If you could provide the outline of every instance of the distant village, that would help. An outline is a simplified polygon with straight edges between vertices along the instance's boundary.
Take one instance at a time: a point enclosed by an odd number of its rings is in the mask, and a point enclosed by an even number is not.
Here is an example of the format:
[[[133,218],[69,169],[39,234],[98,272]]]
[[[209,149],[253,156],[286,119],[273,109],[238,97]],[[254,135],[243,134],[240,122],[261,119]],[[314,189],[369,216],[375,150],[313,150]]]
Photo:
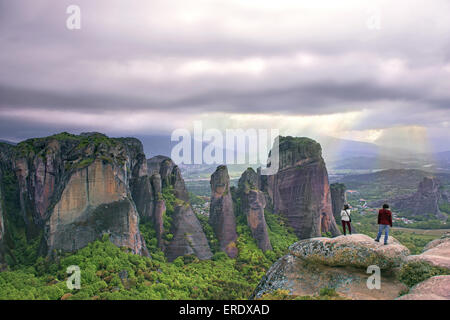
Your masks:
[[[209,197],[201,196],[197,196],[200,198],[205,201],[204,202],[203,204],[192,204],[192,207],[194,211],[197,215],[202,215],[208,217],[209,217],[210,203],[210,199]]]

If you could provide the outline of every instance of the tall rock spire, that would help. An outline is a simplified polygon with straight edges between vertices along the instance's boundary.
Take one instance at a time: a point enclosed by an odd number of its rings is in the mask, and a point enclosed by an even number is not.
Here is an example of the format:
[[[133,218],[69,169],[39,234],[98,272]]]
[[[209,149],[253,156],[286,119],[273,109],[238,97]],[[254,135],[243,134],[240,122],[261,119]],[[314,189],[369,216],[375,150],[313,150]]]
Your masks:
[[[223,165],[216,168],[216,170],[211,176],[211,200],[209,221],[214,230],[219,241],[221,250],[225,251],[230,258],[234,258],[237,256],[238,252],[236,245],[237,236],[236,227],[236,220],[233,207],[233,203],[230,188],[230,180],[227,167]]]
[[[346,187],[344,184],[340,183],[335,183],[330,185],[331,197],[332,203],[333,215],[336,221],[339,221],[341,218],[340,214],[343,209],[344,205],[346,202]]]
[[[152,193],[148,198],[152,203],[153,212],[150,216],[153,220],[156,231],[159,246],[165,253],[170,262],[180,256],[191,254],[196,255],[200,260],[212,258],[212,254],[207,240],[198,218],[194,213],[189,203],[189,196],[179,168],[170,158],[163,156],[157,156],[147,160],[147,170],[150,177],[150,182]],[[169,230],[164,230],[163,222],[166,211],[166,204],[162,196],[162,194],[165,188],[170,188],[177,201],[173,204],[172,223]],[[163,239],[163,233],[168,233],[172,234],[173,238],[169,240]]]
[[[266,206],[266,202],[264,193],[258,189],[258,175],[252,168],[248,168],[242,175],[238,183],[238,194],[241,200],[241,209],[247,218],[247,223],[251,230],[252,236],[256,241],[259,248],[264,251],[272,249],[267,230],[267,227],[264,214],[264,210]]]
[[[328,231],[335,235],[340,235],[332,211],[330,189],[327,170],[323,158],[320,144],[310,138],[289,137],[279,137],[279,169],[276,174],[264,177],[261,184],[263,189],[268,195],[273,205],[274,213],[284,216],[299,238],[303,239],[321,236],[321,232]]]

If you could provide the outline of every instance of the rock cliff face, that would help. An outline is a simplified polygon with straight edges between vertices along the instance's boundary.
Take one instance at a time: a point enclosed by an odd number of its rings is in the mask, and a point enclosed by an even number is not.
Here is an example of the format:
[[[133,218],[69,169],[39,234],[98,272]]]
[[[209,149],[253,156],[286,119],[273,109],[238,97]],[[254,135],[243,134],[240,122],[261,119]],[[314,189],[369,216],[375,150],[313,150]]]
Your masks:
[[[226,166],[219,166],[213,174],[212,174],[210,183],[212,193],[211,198],[209,222],[213,228],[216,235],[219,241],[221,250],[225,251],[230,258],[236,258],[238,251],[236,245],[237,236],[236,227],[236,220],[233,207],[233,203],[229,185],[230,181],[227,168]]]
[[[160,248],[163,249],[169,261],[173,260],[179,256],[190,254],[194,254],[200,259],[208,259],[213,257],[205,235],[200,223],[188,202],[189,198],[187,190],[179,168],[170,158],[163,156],[157,156],[147,160],[147,174],[150,178],[147,179],[149,186],[146,187],[149,191],[141,196],[144,200],[140,201],[143,215],[144,217],[152,219],[155,227]],[[166,204],[162,196],[163,189],[170,188],[177,200],[172,217],[172,224],[169,230],[164,230],[164,216],[166,213]],[[174,237],[170,240],[164,240],[163,237],[164,232],[170,232]],[[137,187],[137,192],[142,193],[142,189]]]
[[[8,144],[0,142],[0,271],[2,271],[3,267],[2,265],[6,262],[5,257],[7,249],[7,238],[6,213],[6,203],[4,179],[6,175],[6,170],[11,172],[12,162],[11,160],[12,156],[12,146]]]
[[[340,214],[346,202],[346,186],[343,184],[339,183],[335,183],[330,185],[331,198],[332,204],[333,215],[335,219],[336,223],[337,222],[341,220],[341,216]]]
[[[253,238],[256,240],[258,247],[264,251],[268,250],[272,250],[267,230],[267,227],[264,214],[264,209],[266,205],[266,202],[264,193],[258,189],[258,175],[252,168],[248,168],[242,175],[238,183],[238,195],[241,200],[241,209],[247,218],[247,223],[251,230]]]
[[[417,190],[414,194],[386,200],[373,202],[369,203],[369,206],[374,207],[379,207],[385,202],[389,203],[393,210],[400,211],[404,214],[412,217],[417,216],[431,215],[439,219],[446,220],[448,216],[440,212],[439,206],[442,201],[447,201],[440,188],[440,182],[437,178],[431,177],[425,177],[420,183]]]
[[[46,231],[47,245],[50,250],[74,251],[83,247],[105,233],[110,234],[110,239],[115,245],[129,247],[134,253],[141,254],[145,249],[145,245],[139,233],[139,218],[127,186],[126,170],[109,163],[104,164],[102,160],[95,160],[92,164],[73,173],[63,191],[60,199],[50,213],[49,219],[46,224]]]
[[[286,217],[289,224],[294,230],[299,238],[303,239],[320,236],[322,232],[330,232],[335,236],[340,234],[333,215],[332,209],[330,189],[327,170],[322,156],[320,144],[308,138],[279,137],[279,170],[276,174],[265,177],[261,180],[261,189],[267,193],[273,206],[274,213],[280,214]]]
[[[258,298],[265,294],[278,289],[287,290],[293,295],[303,296],[308,295],[317,295],[322,287],[334,288],[339,295],[351,299],[394,299],[407,287],[396,280],[392,272],[395,268],[401,265],[409,254],[409,250],[394,239],[390,238],[389,245],[385,246],[375,242],[368,236],[359,234],[350,236],[341,236],[334,238],[316,238],[299,241],[291,246],[287,255],[281,258],[271,267],[258,286],[253,297]],[[380,290],[369,290],[366,285],[368,277],[365,269],[372,265],[378,265],[381,269],[381,281],[382,285]]]
[[[120,139],[111,139],[99,133],[87,133],[77,136],[64,133],[46,138],[28,140],[18,145],[13,158],[13,165],[18,179],[21,211],[30,233],[43,228],[48,252],[77,250],[105,234],[109,234],[112,242],[119,246],[129,247],[135,254],[146,254],[146,247],[139,231],[139,219],[130,189],[130,180],[134,180],[133,174],[138,175],[141,162],[137,161],[143,156],[142,144],[137,140],[132,138]]]

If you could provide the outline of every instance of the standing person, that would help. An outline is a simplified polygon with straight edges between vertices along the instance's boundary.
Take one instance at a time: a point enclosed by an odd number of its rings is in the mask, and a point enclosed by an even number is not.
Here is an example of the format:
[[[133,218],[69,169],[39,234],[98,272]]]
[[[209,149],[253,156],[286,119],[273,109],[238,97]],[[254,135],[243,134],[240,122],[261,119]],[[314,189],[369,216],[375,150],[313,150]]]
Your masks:
[[[344,235],[345,237],[346,233],[346,226],[348,226],[349,234],[352,235],[351,226],[350,208],[348,204],[345,204],[343,209],[341,212],[341,219]]]
[[[377,237],[374,241],[379,242],[380,239],[383,231],[385,232],[384,243],[386,246],[388,243],[389,227],[392,227],[392,213],[389,209],[389,205],[388,204],[384,204],[382,209],[379,210],[378,218],[379,230]]]

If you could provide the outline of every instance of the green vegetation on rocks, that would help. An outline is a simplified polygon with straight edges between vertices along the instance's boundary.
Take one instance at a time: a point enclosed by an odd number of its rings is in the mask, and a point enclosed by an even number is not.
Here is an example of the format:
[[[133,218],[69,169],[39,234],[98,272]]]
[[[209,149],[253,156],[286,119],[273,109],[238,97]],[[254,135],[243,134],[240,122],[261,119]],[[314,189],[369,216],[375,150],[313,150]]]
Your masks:
[[[403,265],[398,274],[398,279],[409,287],[411,287],[434,276],[441,275],[450,275],[450,270],[444,268],[433,266],[423,261],[413,261]]]

